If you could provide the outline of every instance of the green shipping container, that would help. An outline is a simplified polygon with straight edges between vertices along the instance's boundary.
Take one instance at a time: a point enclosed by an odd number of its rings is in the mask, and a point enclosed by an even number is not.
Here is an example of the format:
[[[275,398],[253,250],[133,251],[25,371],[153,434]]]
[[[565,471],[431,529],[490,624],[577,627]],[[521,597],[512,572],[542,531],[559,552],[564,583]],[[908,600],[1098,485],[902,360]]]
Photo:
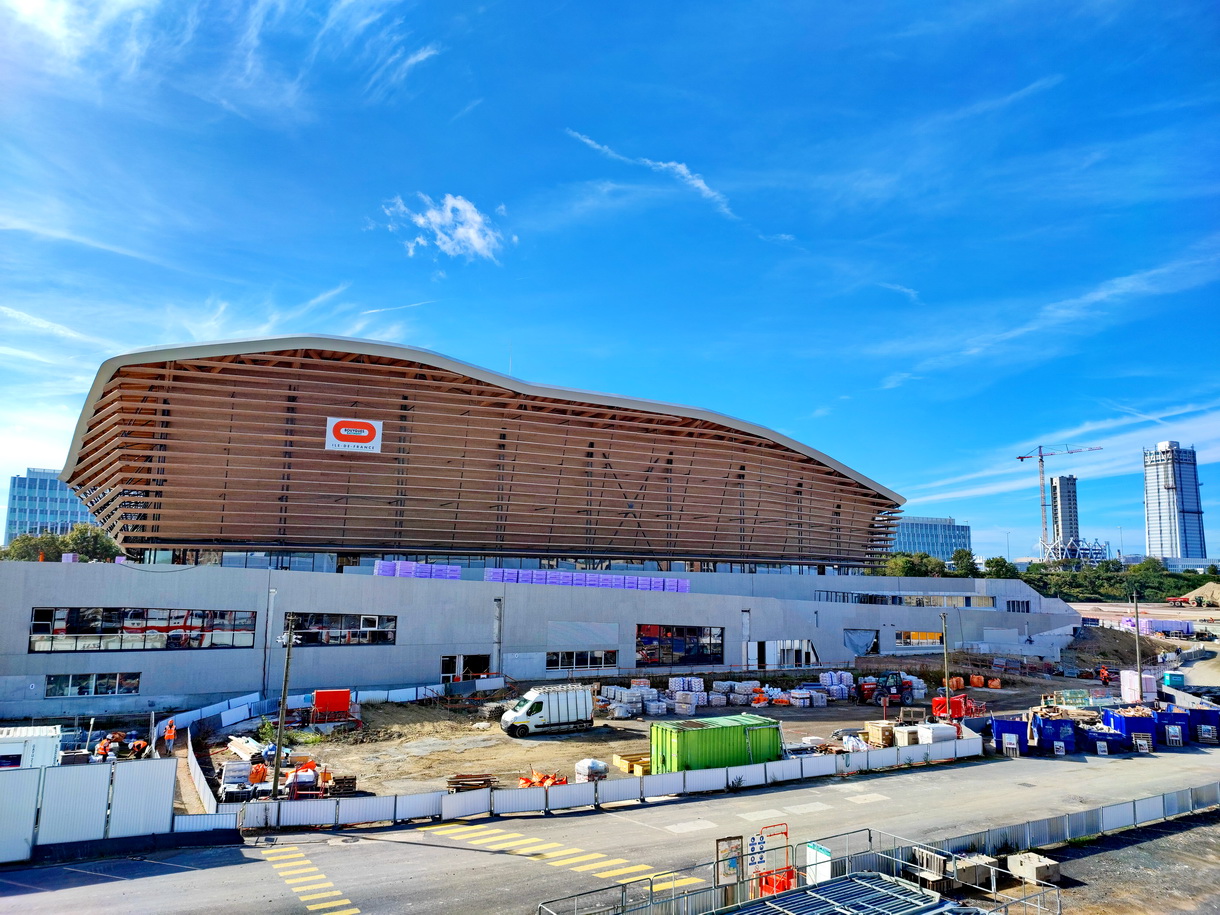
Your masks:
[[[782,740],[778,721],[750,714],[669,722],[654,722],[651,728],[651,773],[661,773],[752,764],[782,759]]]

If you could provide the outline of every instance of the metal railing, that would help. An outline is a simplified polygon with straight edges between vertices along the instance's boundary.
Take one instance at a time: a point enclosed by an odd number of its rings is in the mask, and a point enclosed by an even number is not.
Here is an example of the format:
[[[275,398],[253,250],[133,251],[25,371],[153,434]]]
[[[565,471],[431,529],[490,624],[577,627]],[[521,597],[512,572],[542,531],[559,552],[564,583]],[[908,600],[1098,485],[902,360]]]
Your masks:
[[[1220,781],[1204,785],[1077,812],[979,831],[936,841],[916,842],[876,830],[864,829],[768,849],[764,871],[789,866],[800,885],[810,884],[809,862],[797,862],[797,857],[812,841],[830,851],[828,877],[841,877],[853,872],[872,871],[899,877],[909,872],[917,848],[948,857],[955,865],[962,856],[977,854],[998,857],[1209,810],[1220,806]],[[576,894],[539,904],[536,915],[626,915],[640,911],[653,915],[705,915],[717,909],[760,897],[758,879],[746,879],[724,886],[715,886],[716,862],[709,862],[620,885]],[[1003,868],[993,867],[985,883],[969,885],[993,905],[992,912],[1060,912],[1058,889],[1043,883],[1026,896],[1014,896],[999,887],[1011,878]],[[676,884],[694,878],[705,885],[681,894]]]

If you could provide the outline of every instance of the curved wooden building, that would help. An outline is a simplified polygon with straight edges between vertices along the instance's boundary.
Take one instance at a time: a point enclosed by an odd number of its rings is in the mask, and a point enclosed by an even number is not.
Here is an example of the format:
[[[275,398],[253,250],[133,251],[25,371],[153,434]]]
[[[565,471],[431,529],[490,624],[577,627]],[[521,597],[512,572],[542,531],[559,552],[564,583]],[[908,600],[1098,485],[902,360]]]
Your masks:
[[[760,427],[706,410],[530,384],[418,348],[325,336],[297,336],[149,349],[104,362],[87,399],[62,477],[125,548],[289,549],[357,553],[431,552],[452,555],[606,557],[868,565],[887,549],[902,498],[816,450]]]

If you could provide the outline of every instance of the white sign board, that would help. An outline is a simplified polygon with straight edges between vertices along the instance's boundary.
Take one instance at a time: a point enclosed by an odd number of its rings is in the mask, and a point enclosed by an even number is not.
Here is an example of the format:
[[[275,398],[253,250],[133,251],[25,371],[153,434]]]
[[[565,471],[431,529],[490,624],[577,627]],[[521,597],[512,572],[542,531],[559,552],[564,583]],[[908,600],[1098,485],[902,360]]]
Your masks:
[[[832,855],[829,849],[814,842],[807,842],[806,847],[806,882],[810,884],[816,884],[832,879]]]
[[[748,876],[753,876],[767,869],[767,836],[763,834],[755,834],[748,839],[747,849],[746,870]]]
[[[382,421],[372,421],[349,418],[341,418],[329,417],[327,421],[325,450],[336,451],[380,452],[382,439]]]

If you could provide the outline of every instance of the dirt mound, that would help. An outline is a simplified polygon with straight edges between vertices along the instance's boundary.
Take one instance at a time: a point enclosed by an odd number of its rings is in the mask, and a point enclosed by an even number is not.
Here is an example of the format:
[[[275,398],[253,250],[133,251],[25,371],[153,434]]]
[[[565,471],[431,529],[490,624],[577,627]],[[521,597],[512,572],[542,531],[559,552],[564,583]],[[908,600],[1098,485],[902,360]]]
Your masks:
[[[387,704],[366,704],[361,707],[361,716],[365,726],[357,730],[337,733],[330,738],[330,742],[344,744],[364,744],[388,741],[411,741],[431,737],[450,737],[473,724],[476,719],[470,716],[457,715],[444,709],[419,705]]]
[[[1082,627],[1077,636],[1063,651],[1063,663],[1075,666],[1091,668],[1104,664],[1119,667],[1135,665],[1135,636],[1130,632],[1100,627]],[[1169,642],[1143,635],[1140,640],[1141,659],[1145,664],[1153,663],[1160,652],[1173,650],[1174,646]]]
[[[1192,600],[1197,597],[1202,598],[1207,604],[1214,605],[1220,605],[1220,583],[1212,582],[1208,582],[1182,596]]]

